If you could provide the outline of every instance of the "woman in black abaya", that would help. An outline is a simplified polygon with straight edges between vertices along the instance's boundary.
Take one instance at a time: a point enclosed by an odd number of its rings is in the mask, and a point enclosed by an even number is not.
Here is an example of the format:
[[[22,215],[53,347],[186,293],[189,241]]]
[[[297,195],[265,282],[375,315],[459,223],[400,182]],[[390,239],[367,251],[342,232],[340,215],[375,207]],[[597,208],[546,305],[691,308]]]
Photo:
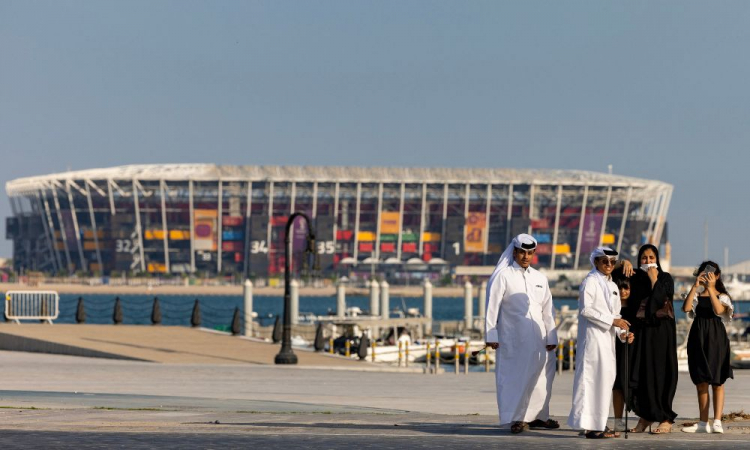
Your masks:
[[[628,304],[638,308],[636,315],[637,327],[631,376],[632,401],[633,411],[641,418],[632,432],[643,432],[655,422],[660,424],[651,433],[658,434],[670,432],[677,414],[673,411],[672,406],[677,386],[678,374],[676,347],[676,327],[673,304],[674,282],[670,274],[662,270],[659,259],[658,250],[654,245],[646,244],[640,248],[638,256],[639,267],[631,279],[631,298]]]

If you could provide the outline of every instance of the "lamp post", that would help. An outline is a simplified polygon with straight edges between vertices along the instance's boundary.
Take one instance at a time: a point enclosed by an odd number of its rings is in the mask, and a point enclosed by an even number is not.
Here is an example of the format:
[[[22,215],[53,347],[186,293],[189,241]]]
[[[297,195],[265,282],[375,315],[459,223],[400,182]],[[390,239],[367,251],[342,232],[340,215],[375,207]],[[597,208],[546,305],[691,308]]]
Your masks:
[[[292,242],[290,238],[290,231],[295,219],[299,216],[304,217],[307,227],[307,246],[306,253],[316,254],[315,237],[310,218],[306,214],[299,212],[294,212],[289,218],[286,225],[285,246],[285,279],[284,306],[282,344],[280,352],[275,357],[275,364],[297,364],[298,360],[292,349],[291,340],[291,306],[290,283],[290,263]]]

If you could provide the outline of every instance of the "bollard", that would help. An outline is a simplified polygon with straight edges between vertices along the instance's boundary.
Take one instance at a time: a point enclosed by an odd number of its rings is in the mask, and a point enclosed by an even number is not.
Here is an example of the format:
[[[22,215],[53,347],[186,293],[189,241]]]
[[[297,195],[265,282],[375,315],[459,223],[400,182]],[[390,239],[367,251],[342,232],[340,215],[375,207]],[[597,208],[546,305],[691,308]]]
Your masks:
[[[473,327],[473,287],[471,283],[467,281],[464,286],[464,320],[465,330],[471,330]]]
[[[469,349],[468,344],[465,346],[464,355],[464,373],[467,374],[469,373],[469,361],[470,353]]]
[[[575,370],[574,365],[575,359],[574,344],[574,340],[570,338],[569,345],[569,368],[570,372]]]
[[[432,327],[433,305],[433,297],[432,292],[433,288],[432,283],[426,278],[423,286],[424,306],[424,318],[430,319],[425,326],[425,335],[432,335]]]
[[[114,324],[121,324],[123,321],[123,313],[121,301],[119,297],[116,297],[115,302],[113,314],[113,320]]]
[[[314,342],[314,350],[317,352],[324,350],[325,344],[324,334],[323,329],[323,323],[319,322],[316,327],[316,330]]]
[[[346,357],[350,357],[351,356],[350,351],[351,343],[349,339],[347,338],[345,342],[345,355]]]
[[[283,335],[283,329],[280,316],[276,316],[273,329],[272,332],[272,339],[273,343],[277,343],[281,342]]]
[[[329,352],[330,354],[334,354],[334,341],[333,337],[330,337],[329,340]]]
[[[380,311],[382,319],[387,320],[390,318],[389,284],[385,280],[381,282],[380,296],[381,294],[381,304]],[[386,326],[388,325],[384,324]]]
[[[484,360],[485,372],[489,372],[490,360],[489,356],[489,352],[492,350],[491,347],[485,347],[484,358]]]
[[[426,360],[426,368],[428,373],[431,368],[431,346],[429,342],[427,342],[426,345],[426,356],[425,354]]]
[[[76,315],[76,322],[80,324],[81,323],[85,323],[86,317],[84,302],[83,298],[79,297],[78,299]]]
[[[162,321],[162,316],[161,312],[160,303],[158,297],[155,297],[153,303],[151,318],[152,325],[160,325]]]
[[[372,358],[372,362],[375,362],[376,358],[376,349],[377,345],[376,341],[373,340],[371,344],[371,350]]]
[[[339,280],[337,285],[336,292],[337,297],[336,312],[337,317],[341,318],[345,318],[346,302],[345,283],[343,280]]]
[[[564,344],[561,340],[558,344],[558,353],[557,357],[558,361],[557,368],[557,373],[559,374],[562,372],[563,368],[563,354]]]
[[[409,365],[409,343],[407,340],[405,343],[405,367],[408,367]]]
[[[202,319],[201,315],[200,304],[199,300],[197,298],[194,303],[194,304],[191,316],[191,326],[194,327],[200,327]]]
[[[401,367],[402,363],[403,354],[402,353],[403,343],[402,341],[398,341],[398,367]]]
[[[366,360],[368,350],[370,346],[369,338],[365,332],[363,332],[360,338],[360,343],[357,351],[357,355],[362,362]]]
[[[291,316],[290,320],[292,325],[298,325],[299,319],[299,282],[296,280],[291,280],[290,285],[290,300]]]
[[[454,358],[455,374],[458,375],[459,373],[460,358],[459,351],[458,342],[455,342],[454,347]]]
[[[370,316],[376,316],[380,315],[379,309],[380,303],[380,286],[378,280],[372,279],[369,284],[370,288]]]
[[[241,318],[240,320],[241,315],[239,307],[236,307],[234,311],[233,317],[231,325],[231,332],[233,336],[237,336],[241,334]]]
[[[440,357],[439,344],[436,340],[435,347],[435,374],[438,374],[440,363]]]
[[[253,320],[252,316],[253,310],[253,284],[251,280],[247,279],[244,283],[243,288],[244,316],[244,335],[250,338],[253,334]]]

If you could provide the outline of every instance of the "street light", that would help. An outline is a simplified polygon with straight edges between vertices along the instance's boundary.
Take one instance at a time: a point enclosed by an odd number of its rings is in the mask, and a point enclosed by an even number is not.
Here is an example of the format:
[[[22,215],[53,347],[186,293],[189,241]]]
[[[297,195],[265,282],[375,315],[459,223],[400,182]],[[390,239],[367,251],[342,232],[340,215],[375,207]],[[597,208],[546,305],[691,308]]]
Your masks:
[[[316,254],[315,241],[315,236],[310,219],[306,214],[299,212],[293,212],[286,223],[285,246],[285,279],[284,306],[282,344],[280,352],[275,357],[275,364],[297,364],[298,360],[292,349],[291,340],[291,319],[290,276],[290,263],[292,246],[292,242],[290,238],[290,231],[295,219],[299,216],[303,217],[307,225],[307,247],[305,252],[311,254]]]

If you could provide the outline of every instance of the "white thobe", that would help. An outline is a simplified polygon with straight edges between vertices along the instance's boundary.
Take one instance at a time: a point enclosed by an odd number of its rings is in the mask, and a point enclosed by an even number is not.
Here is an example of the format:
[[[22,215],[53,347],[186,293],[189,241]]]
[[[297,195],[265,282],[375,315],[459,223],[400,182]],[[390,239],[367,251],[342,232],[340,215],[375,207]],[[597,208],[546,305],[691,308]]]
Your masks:
[[[618,287],[610,278],[606,278],[606,287],[609,291],[609,302],[596,275],[592,273],[584,281],[585,285],[579,296],[579,306],[576,363],[572,403],[572,407],[567,423],[572,429],[595,431],[605,431],[612,398],[612,389],[616,376],[616,361],[615,338],[622,330],[612,325],[614,319],[621,317],[619,313],[621,306]]]
[[[536,419],[549,420],[549,403],[555,370],[554,352],[545,350],[547,345],[557,345],[558,341],[551,296],[547,278],[534,268],[523,269],[516,262],[498,273],[491,286],[486,309],[486,342],[496,342],[500,344],[496,357],[497,401],[501,425],[518,421],[529,422]]]

